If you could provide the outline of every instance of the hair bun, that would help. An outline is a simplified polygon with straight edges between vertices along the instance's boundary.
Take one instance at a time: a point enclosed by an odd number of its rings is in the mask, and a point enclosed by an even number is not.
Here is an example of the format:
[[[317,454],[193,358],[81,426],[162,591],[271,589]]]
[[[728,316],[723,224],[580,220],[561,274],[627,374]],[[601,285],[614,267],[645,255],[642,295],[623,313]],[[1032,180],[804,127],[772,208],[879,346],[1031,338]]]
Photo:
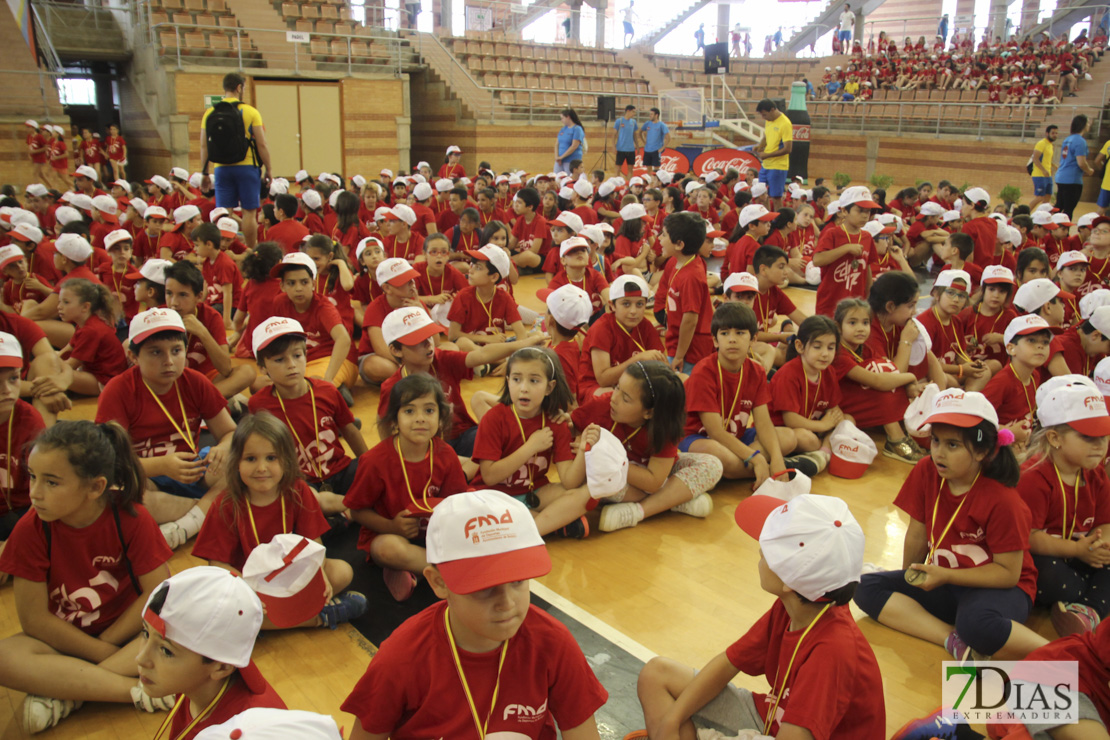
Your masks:
[[[1012,431],[1007,428],[1000,428],[998,434],[998,442],[999,446],[1008,446],[1014,443],[1015,437]]]

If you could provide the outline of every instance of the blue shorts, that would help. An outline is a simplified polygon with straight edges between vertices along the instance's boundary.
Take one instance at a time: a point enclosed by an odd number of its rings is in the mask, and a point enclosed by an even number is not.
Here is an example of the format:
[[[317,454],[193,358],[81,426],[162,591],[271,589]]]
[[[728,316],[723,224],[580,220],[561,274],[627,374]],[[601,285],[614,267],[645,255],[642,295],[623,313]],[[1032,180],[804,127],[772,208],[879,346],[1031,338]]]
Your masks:
[[[843,42],[844,41],[851,41],[851,30],[841,30],[839,33],[839,40]]]
[[[781,198],[784,193],[786,179],[788,174],[786,170],[782,170],[762,168],[759,172],[758,180],[766,185],[768,189],[768,195],[772,198]]]
[[[197,481],[193,483],[185,483],[166,476],[156,476],[149,479],[159,490],[172,495],[188,498],[200,499],[208,492],[208,486],[203,476]],[[205,459],[211,448],[205,447],[200,449],[199,459]]]
[[[1105,208],[1110,207],[1110,190],[1101,189],[1097,201],[1097,205],[1101,208]]]
[[[682,439],[678,446],[679,451],[685,453],[690,451],[689,449],[692,444],[700,440],[708,439],[708,435],[695,434],[691,434]],[[757,433],[755,427],[751,427],[744,430],[743,434],[738,438],[746,445],[750,445],[756,441]]]
[[[688,375],[691,373],[694,367],[694,363],[684,362],[683,368],[682,372],[686,373]],[[668,356],[668,364],[673,363],[674,356]]]
[[[1050,196],[1053,191],[1053,181],[1051,177],[1040,177],[1034,176],[1032,178],[1035,196]]]
[[[261,172],[259,168],[252,165],[224,165],[214,168],[215,195],[217,207],[232,209],[239,206],[246,211],[257,210],[260,206]]]

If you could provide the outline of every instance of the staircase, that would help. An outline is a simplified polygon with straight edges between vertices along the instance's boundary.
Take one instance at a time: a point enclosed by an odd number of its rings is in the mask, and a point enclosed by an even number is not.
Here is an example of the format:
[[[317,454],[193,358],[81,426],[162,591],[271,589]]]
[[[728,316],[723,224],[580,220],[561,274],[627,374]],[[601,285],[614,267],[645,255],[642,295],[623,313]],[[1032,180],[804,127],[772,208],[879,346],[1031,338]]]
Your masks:
[[[807,47],[816,42],[822,35],[837,27],[840,15],[844,10],[846,0],[830,0],[829,4],[808,24],[785,43],[783,48],[796,55]],[[868,18],[883,4],[884,0],[863,0],[862,5],[858,1],[851,4],[858,15],[861,11],[864,18]]]
[[[551,10],[557,8],[565,2],[565,0],[538,0],[527,7],[527,11],[513,19],[511,23],[507,26],[506,30],[510,32],[519,31],[538,19]]]
[[[648,51],[652,50],[658,41],[674,30],[697,11],[709,4],[710,0],[697,0],[689,4],[678,14],[661,26],[642,37],[636,42],[636,46],[642,47]]]
[[[49,2],[35,2],[32,7],[37,22],[50,41],[60,61],[104,61],[121,62],[130,59],[132,51],[127,35],[116,16],[116,12],[111,9],[84,5]]]
[[[285,41],[285,34],[289,29],[283,17],[270,3],[253,0],[226,0],[227,6],[237,18],[241,26],[245,28],[269,30],[275,33],[251,34],[251,40],[270,67],[294,68],[293,59],[297,58],[297,67],[300,72],[315,71],[317,66],[309,57],[307,45],[301,45],[303,49],[299,54],[293,49],[295,45]]]
[[[442,83],[444,87],[444,99],[456,99],[461,106],[460,116],[483,121],[502,120],[508,118],[508,113],[504,107],[494,100],[492,91],[479,84],[434,34],[423,34],[421,40],[420,49],[421,61],[427,65],[428,81]]]
[[[635,45],[633,47],[616,51],[617,59],[631,65],[636,73],[648,82],[652,90],[656,92],[671,89],[676,87],[669,77],[653,63],[647,55],[648,48]]]

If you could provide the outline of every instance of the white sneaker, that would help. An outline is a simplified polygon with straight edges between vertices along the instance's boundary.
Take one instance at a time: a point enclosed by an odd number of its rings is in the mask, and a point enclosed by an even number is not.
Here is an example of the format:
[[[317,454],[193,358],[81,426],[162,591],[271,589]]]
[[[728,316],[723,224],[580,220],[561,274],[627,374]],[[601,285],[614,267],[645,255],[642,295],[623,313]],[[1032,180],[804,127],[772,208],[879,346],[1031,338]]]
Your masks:
[[[706,518],[713,510],[713,503],[710,496],[706,492],[696,496],[689,501],[671,508],[671,511],[682,513],[697,518]]]
[[[167,522],[158,526],[169,547],[174,550],[186,543],[189,539],[187,531],[179,524],[176,522]]]
[[[135,707],[149,713],[161,711],[169,711],[175,706],[175,697],[171,695],[159,698],[153,697],[146,693],[141,684],[137,684],[130,689],[131,698]]]
[[[605,506],[601,511],[599,527],[602,532],[611,532],[624,528],[633,527],[641,521],[640,507],[635,503],[619,503]]]
[[[28,694],[23,701],[22,710],[22,722],[24,730],[29,734],[35,734],[55,726],[63,719],[82,706],[82,702],[78,701],[52,699],[52,698]]]

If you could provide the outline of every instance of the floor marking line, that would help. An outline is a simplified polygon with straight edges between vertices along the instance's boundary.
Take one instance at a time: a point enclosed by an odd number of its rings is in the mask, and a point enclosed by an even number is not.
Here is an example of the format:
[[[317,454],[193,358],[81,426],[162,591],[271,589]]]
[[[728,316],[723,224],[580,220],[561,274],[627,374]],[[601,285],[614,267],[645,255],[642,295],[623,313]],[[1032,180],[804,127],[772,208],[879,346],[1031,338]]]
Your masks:
[[[532,592],[580,623],[645,663],[658,655],[654,652],[617,629],[571,601],[538,582],[533,580],[531,587]]]

